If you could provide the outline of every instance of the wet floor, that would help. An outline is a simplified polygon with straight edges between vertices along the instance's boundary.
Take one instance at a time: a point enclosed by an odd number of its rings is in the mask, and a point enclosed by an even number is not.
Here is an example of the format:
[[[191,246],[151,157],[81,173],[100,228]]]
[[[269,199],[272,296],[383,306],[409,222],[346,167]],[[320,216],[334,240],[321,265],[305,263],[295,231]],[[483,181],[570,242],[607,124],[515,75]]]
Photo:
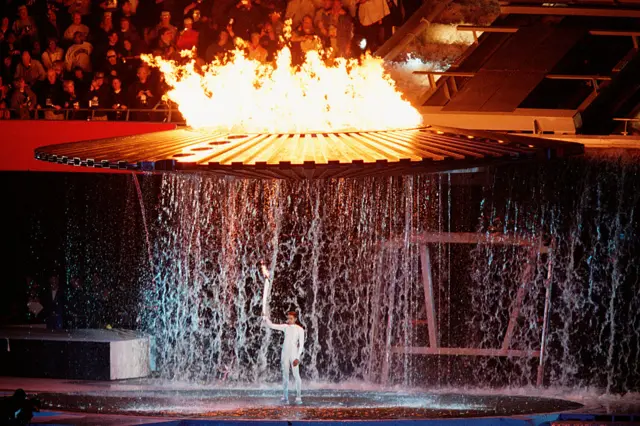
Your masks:
[[[421,391],[403,392],[391,390],[335,389],[312,389],[303,391],[303,405],[293,404],[295,394],[291,393],[291,403],[287,404],[280,402],[281,393],[276,389],[234,388],[223,387],[219,384],[193,386],[149,379],[109,382],[96,382],[32,379],[27,379],[23,386],[28,391],[36,393],[41,400],[45,409],[74,412],[147,416],[211,417],[219,419],[308,420],[374,420],[510,416],[522,414],[545,413],[574,410],[580,408],[580,404],[560,399],[529,396],[479,395],[456,393],[433,393]],[[19,385],[19,379],[6,379],[0,379],[0,388],[8,390]]]

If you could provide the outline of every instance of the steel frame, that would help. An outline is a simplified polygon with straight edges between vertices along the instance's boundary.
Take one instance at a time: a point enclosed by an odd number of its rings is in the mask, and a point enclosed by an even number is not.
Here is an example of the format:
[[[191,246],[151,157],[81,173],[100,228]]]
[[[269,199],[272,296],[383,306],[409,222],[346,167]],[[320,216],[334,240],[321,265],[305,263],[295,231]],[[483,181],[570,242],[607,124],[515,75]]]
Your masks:
[[[549,326],[549,318],[551,307],[551,294],[552,260],[551,247],[536,241],[527,240],[522,238],[500,234],[468,233],[425,233],[411,239],[420,246],[420,258],[427,320],[415,320],[412,325],[426,325],[428,329],[429,346],[395,346],[387,339],[382,368],[381,380],[384,385],[388,383],[391,359],[394,354],[435,355],[502,357],[526,357],[539,359],[536,381],[537,386],[542,386],[544,377],[544,355]],[[428,247],[429,243],[467,244],[515,245],[530,248],[531,256],[525,268],[523,279],[518,288],[515,301],[512,306],[506,332],[500,348],[445,347],[441,347],[438,340],[438,329],[436,320],[430,252]],[[512,338],[526,293],[533,278],[535,257],[540,254],[548,254],[545,301],[540,348],[536,350],[522,350],[510,349]],[[390,317],[387,326],[387,336],[389,336],[393,323]]]

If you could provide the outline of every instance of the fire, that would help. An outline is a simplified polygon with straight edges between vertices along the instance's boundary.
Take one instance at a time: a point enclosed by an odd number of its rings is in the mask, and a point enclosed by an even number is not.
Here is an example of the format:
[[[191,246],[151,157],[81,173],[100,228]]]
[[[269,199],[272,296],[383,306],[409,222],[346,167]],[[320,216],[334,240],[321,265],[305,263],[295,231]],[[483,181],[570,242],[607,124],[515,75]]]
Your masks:
[[[167,97],[175,102],[188,125],[194,128],[210,127],[231,132],[270,133],[325,132],[356,130],[378,130],[416,127],[421,125],[422,116],[398,91],[392,78],[386,73],[382,59],[368,55],[356,60],[336,59],[327,62],[325,52],[307,51],[305,63],[299,68],[291,66],[291,52],[287,46],[278,53],[275,64],[265,64],[249,59],[238,48],[227,62],[216,61],[200,68],[192,57],[184,66],[158,57],[143,57],[146,62],[159,68],[170,88]]]

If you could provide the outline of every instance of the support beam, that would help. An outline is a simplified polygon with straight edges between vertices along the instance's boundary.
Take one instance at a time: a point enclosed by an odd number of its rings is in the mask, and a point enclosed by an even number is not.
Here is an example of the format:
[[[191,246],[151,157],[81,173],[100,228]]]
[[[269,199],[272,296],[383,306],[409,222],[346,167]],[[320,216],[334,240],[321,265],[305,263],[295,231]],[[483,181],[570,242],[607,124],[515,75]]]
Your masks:
[[[499,233],[447,232],[422,232],[424,233],[415,234],[410,237],[410,242],[418,244],[436,243],[451,244],[477,244],[500,245],[510,245],[514,246],[535,248],[540,253],[548,253],[549,247],[542,244],[541,240],[533,239],[533,240],[518,236]],[[404,244],[404,237],[397,237],[399,238],[388,240],[382,244],[386,247],[392,247]]]
[[[458,31],[487,32],[488,33],[516,33],[519,29],[519,27],[511,27],[489,26],[485,26],[463,25],[459,25],[456,27]]]
[[[429,338],[429,344],[431,348],[438,348],[436,321],[436,317],[433,293],[432,273],[429,248],[425,244],[420,246],[420,251],[422,275],[425,299],[425,308],[427,317],[427,321]]]
[[[635,122],[640,122],[640,119],[636,118],[613,118],[613,122],[614,121],[624,122],[624,131],[623,129],[622,135],[626,136],[629,134],[628,129],[629,124],[630,122],[637,123]]]
[[[471,72],[466,72],[444,71],[424,71],[418,70],[413,72],[413,74],[420,75],[430,75],[428,76],[438,75],[446,77],[466,77],[470,78],[475,76],[475,73]]]
[[[549,256],[546,282],[545,301],[543,319],[543,325],[540,350],[539,362],[537,370],[537,378],[536,383],[538,387],[543,386],[544,372],[544,359],[547,343],[547,338],[549,330],[549,321],[551,306],[552,280],[552,256]]]
[[[501,6],[501,14],[517,14],[540,15],[573,16],[613,17],[626,18],[640,18],[640,10],[636,9],[606,8],[572,7],[528,6]]]
[[[592,75],[579,75],[557,74],[549,74],[544,77],[548,79],[563,80],[584,80],[607,81],[612,81],[612,76]]]
[[[554,74],[550,74],[545,76],[545,78],[553,80],[576,80],[591,81],[593,89],[593,93],[597,94],[599,90],[599,81],[611,81],[613,77],[609,76],[589,75],[574,75]]]
[[[429,232],[424,232],[413,237],[412,240],[418,243],[439,243],[462,244],[480,244],[503,245],[512,245],[524,247],[537,247],[540,253],[546,253],[549,248],[541,244],[540,240],[533,240],[517,236],[499,233],[484,233],[462,232],[451,233]]]
[[[507,351],[510,346],[514,330],[520,313],[520,309],[528,288],[531,276],[531,273],[533,268],[531,262],[527,262],[523,275],[523,279],[519,286],[517,293],[515,302],[511,310],[509,321],[502,345],[502,350]]]
[[[601,36],[611,36],[632,37],[636,37],[640,36],[640,31],[634,31],[614,30],[591,30],[588,32],[592,35]]]
[[[427,355],[441,355],[464,356],[476,356],[499,357],[527,357],[536,358],[540,356],[540,351],[534,350],[509,350],[505,351],[501,349],[469,348],[451,348],[411,347],[397,346],[392,348],[392,353],[404,354]]]

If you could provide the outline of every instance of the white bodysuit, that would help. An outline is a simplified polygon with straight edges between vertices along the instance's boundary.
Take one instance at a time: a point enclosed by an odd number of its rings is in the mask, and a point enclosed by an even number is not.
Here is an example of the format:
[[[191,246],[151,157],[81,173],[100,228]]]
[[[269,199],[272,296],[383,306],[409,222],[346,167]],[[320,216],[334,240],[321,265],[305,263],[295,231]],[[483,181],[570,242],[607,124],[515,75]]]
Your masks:
[[[299,360],[304,350],[304,329],[300,326],[296,324],[292,325],[286,324],[274,324],[267,318],[264,319],[269,328],[280,331],[284,331],[285,336],[281,356],[281,362],[283,378],[284,398],[288,400],[289,369],[292,368],[295,381],[296,391],[297,398],[301,398],[301,380],[299,372],[299,364],[296,366],[291,365],[295,359]]]

